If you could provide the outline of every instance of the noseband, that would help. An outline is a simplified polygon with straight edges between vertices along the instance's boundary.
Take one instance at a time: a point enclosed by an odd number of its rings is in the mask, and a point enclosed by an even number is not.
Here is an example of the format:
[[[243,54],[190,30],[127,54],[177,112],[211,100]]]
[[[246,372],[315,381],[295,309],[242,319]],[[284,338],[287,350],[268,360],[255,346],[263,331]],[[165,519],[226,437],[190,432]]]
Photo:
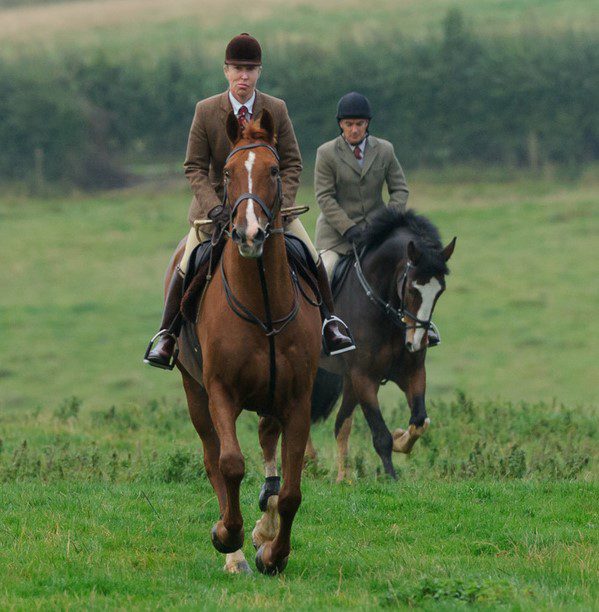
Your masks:
[[[265,230],[266,237],[273,233],[282,233],[283,230],[275,230],[270,227],[280,207],[282,199],[282,181],[280,175],[277,175],[277,193],[271,208],[265,203],[261,197],[253,193],[247,192],[240,195],[235,201],[230,212],[230,220],[232,224],[234,218],[241,203],[250,199],[257,202],[266,216],[268,220],[267,226]],[[225,161],[225,166],[233,155],[243,150],[258,148],[267,148],[274,156],[278,164],[280,161],[280,157],[276,149],[271,145],[264,143],[254,143],[237,147],[230,152]],[[226,207],[229,200],[228,195],[228,186],[226,180],[222,205]]]
[[[427,320],[420,319],[405,307],[405,294],[409,270],[414,267],[408,260],[401,281],[401,291],[399,297],[399,308],[396,308],[378,296],[365,278],[360,262],[358,253],[354,244],[353,247],[355,261],[354,266],[356,270],[356,274],[361,285],[370,301],[381,308],[385,315],[397,326],[404,330],[415,329],[423,329],[427,330],[432,327],[436,332],[438,330],[432,320],[432,310],[431,315]],[[408,325],[406,321],[406,316],[413,320],[414,324]]]

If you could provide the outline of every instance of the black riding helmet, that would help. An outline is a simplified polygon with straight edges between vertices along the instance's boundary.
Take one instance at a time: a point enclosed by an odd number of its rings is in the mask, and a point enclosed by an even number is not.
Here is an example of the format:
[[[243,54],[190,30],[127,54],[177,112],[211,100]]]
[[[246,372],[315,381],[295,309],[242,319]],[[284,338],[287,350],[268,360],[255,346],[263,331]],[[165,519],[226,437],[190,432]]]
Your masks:
[[[339,100],[337,110],[337,121],[350,118],[357,119],[357,118],[370,120],[373,117],[369,100],[364,96],[357,92],[351,92],[346,94]]]

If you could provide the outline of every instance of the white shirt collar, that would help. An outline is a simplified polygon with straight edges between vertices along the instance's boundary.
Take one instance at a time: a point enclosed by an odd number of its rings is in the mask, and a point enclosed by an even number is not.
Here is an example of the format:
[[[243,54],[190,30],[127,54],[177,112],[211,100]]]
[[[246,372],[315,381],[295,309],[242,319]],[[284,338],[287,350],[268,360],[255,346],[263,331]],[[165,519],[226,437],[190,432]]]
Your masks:
[[[253,114],[253,106],[255,101],[256,95],[256,91],[254,91],[251,98],[246,102],[242,104],[234,97],[229,89],[228,95],[234,111],[235,115],[237,116],[241,107],[241,106],[245,106],[250,114]]]

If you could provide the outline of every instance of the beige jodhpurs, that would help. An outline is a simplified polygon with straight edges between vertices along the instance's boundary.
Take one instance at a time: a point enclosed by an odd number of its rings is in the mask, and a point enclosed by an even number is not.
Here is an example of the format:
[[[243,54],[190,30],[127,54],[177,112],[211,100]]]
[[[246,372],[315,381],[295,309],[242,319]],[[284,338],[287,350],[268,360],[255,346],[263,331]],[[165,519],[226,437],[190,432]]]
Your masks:
[[[306,244],[315,263],[318,263],[319,256],[300,220],[295,218],[286,228],[286,233],[289,233],[300,239]],[[184,276],[188,265],[189,259],[194,248],[199,244],[195,228],[192,227],[188,235],[184,253],[182,258],[178,266],[178,273]],[[199,230],[202,241],[209,240],[211,236]]]
[[[337,262],[341,257],[341,255],[332,250],[325,250],[327,251],[322,251],[320,255],[321,257],[329,278],[331,281],[334,268]]]

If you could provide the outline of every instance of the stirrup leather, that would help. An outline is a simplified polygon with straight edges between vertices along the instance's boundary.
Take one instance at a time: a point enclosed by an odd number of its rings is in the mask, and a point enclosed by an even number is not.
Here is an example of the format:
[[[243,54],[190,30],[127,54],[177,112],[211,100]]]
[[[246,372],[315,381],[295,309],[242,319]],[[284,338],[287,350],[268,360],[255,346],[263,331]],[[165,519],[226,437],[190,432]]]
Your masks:
[[[167,329],[162,329],[156,334],[151,339],[144,355],[143,363],[156,367],[170,371],[174,369],[179,352],[177,335],[176,336]],[[174,347],[173,354],[168,364],[163,365],[153,361],[149,360],[149,354],[153,348],[156,340],[163,336],[166,336],[170,338],[175,342]]]
[[[324,320],[321,328],[322,340],[323,348],[326,355],[332,356],[355,350],[356,348],[354,339],[348,327],[345,322],[335,315],[331,315]],[[326,342],[325,331],[326,325],[334,321],[341,323],[347,332],[347,336],[350,338],[351,344],[350,346],[334,351],[330,350]]]

